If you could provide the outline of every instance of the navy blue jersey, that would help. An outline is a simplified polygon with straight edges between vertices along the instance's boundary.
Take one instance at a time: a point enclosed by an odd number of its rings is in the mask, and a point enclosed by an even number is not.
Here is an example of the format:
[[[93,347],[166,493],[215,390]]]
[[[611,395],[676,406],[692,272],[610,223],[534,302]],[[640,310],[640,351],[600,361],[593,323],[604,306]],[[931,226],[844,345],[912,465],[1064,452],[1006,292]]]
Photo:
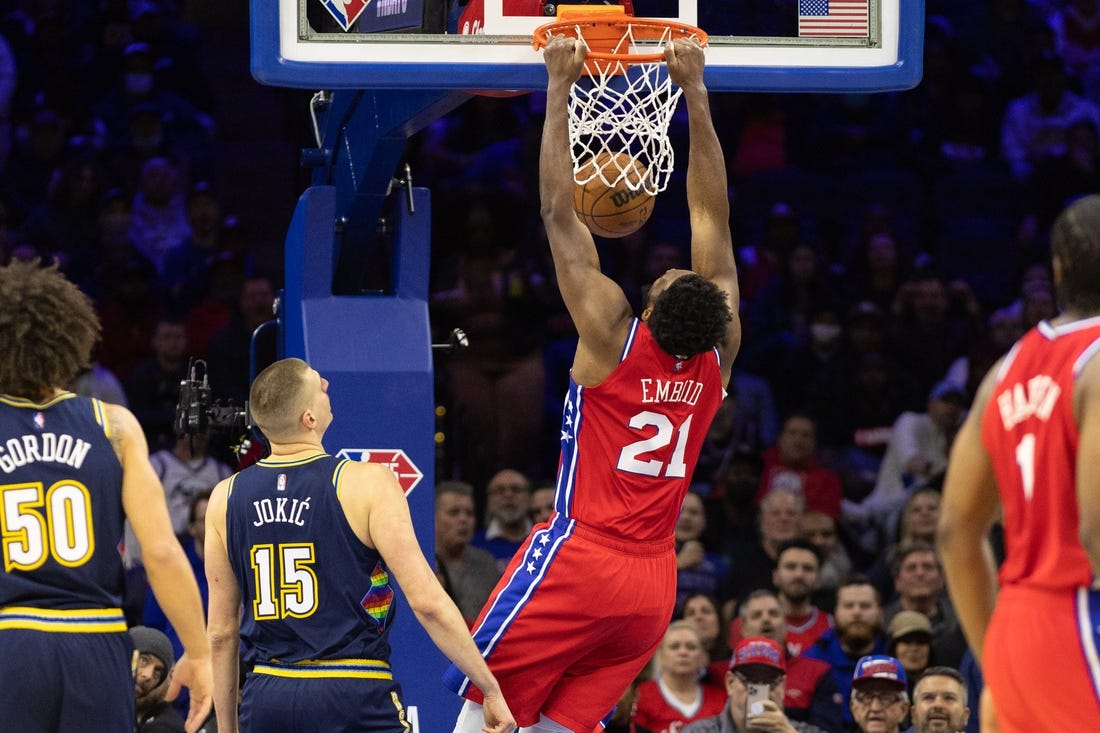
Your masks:
[[[0,587],[0,608],[75,610],[80,609],[119,609],[125,579],[119,546],[123,535],[122,467],[110,441],[102,402],[65,392],[41,404],[0,394],[0,520],[3,530],[4,575]],[[100,631],[92,616],[59,615],[58,622],[86,626],[70,630]],[[45,619],[32,620],[30,612],[27,623],[33,628],[52,625]]]
[[[226,523],[227,553],[241,590],[244,615],[240,629],[247,661],[292,663],[310,660],[389,660],[388,634],[395,598],[389,575],[378,552],[365,546],[351,530],[337,496],[342,472],[349,462],[325,454],[297,461],[264,460],[229,478]]]

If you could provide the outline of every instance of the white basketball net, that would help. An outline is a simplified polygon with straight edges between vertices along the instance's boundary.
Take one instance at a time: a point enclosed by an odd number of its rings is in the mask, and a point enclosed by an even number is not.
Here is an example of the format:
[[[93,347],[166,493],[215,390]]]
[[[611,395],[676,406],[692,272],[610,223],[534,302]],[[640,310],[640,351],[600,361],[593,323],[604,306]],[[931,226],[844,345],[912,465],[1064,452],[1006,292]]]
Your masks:
[[[583,76],[571,88],[569,102],[569,132],[575,181],[582,185],[598,177],[610,188],[623,181],[632,191],[642,190],[654,196],[665,189],[674,164],[674,153],[668,137],[668,127],[683,90],[673,84],[662,68],[664,62],[632,63],[627,67],[617,61],[589,62],[598,69]],[[652,53],[662,51],[672,37],[672,31],[667,29],[660,39],[636,40],[628,24],[613,53]],[[634,163],[640,163],[646,171],[645,176],[638,177]],[[590,161],[597,156],[608,163],[594,166]],[[578,28],[577,37],[583,39]]]

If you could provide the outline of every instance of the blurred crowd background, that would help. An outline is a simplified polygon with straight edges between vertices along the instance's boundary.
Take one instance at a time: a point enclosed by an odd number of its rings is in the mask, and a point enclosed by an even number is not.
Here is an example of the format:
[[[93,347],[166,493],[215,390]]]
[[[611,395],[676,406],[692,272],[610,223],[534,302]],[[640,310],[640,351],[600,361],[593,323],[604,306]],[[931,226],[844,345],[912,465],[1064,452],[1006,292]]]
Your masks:
[[[1026,329],[1057,314],[1046,245],[1052,220],[1067,200],[1100,190],[1100,8],[1098,0],[927,0],[923,81],[913,90],[876,94],[712,94],[712,111],[726,154],[742,295],[743,345],[727,401],[711,429],[693,483],[694,524],[677,541],[701,543],[706,557],[687,567],[683,586],[731,604],[759,585],[771,585],[777,546],[797,536],[821,540],[823,605],[848,570],[868,572],[886,603],[897,598],[890,550],[910,541],[930,541],[949,444],[983,373]],[[0,11],[0,258],[54,258],[96,303],[104,328],[94,367],[73,388],[131,406],[157,451],[185,477],[165,489],[176,501],[177,530],[188,536],[188,505],[235,463],[225,440],[177,443],[170,427],[188,358],[206,358],[215,397],[241,399],[248,393],[248,338],[267,319],[282,281],[282,241],[297,197],[310,179],[297,165],[300,148],[313,146],[306,91],[263,88],[248,76],[247,4],[194,0],[9,0]],[[505,468],[520,475],[527,491],[551,484],[556,467],[560,413],[576,335],[557,291],[538,211],[537,161],[544,96],[536,92],[508,98],[477,96],[409,139],[404,158],[433,198],[431,326],[439,343],[457,326],[469,334],[469,348],[436,357],[439,444],[436,478],[470,485],[476,525],[483,533],[495,518],[490,480]],[[668,268],[689,265],[682,163],[645,229],[632,236],[598,242],[603,266],[640,309],[647,284]],[[747,0],[743,12],[793,19],[794,0]],[[686,121],[680,111],[670,133],[678,150],[686,150]]]

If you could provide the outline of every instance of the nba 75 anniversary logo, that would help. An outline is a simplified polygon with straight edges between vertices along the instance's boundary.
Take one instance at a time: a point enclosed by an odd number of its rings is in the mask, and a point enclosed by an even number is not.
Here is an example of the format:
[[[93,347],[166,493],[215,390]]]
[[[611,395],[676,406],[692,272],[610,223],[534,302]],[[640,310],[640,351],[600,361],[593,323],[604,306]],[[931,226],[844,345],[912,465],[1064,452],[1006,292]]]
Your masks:
[[[322,4],[341,26],[347,32],[366,8],[371,0],[321,0]]]

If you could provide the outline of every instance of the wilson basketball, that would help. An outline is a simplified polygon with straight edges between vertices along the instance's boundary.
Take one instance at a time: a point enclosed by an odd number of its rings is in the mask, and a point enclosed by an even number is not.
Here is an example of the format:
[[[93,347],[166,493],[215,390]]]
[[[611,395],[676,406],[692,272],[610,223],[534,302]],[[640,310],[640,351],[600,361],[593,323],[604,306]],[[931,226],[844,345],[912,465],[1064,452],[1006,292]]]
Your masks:
[[[576,184],[574,191],[574,207],[577,215],[593,234],[608,238],[618,238],[634,233],[643,226],[652,213],[654,197],[642,189],[633,192],[625,179],[609,187],[598,176],[584,184]],[[633,183],[641,181],[646,171],[645,167],[625,153],[615,153],[601,152],[583,165],[577,177],[584,178],[591,174],[591,167],[595,165],[606,171],[605,176],[610,180],[614,180],[621,169],[627,172],[626,179]]]

